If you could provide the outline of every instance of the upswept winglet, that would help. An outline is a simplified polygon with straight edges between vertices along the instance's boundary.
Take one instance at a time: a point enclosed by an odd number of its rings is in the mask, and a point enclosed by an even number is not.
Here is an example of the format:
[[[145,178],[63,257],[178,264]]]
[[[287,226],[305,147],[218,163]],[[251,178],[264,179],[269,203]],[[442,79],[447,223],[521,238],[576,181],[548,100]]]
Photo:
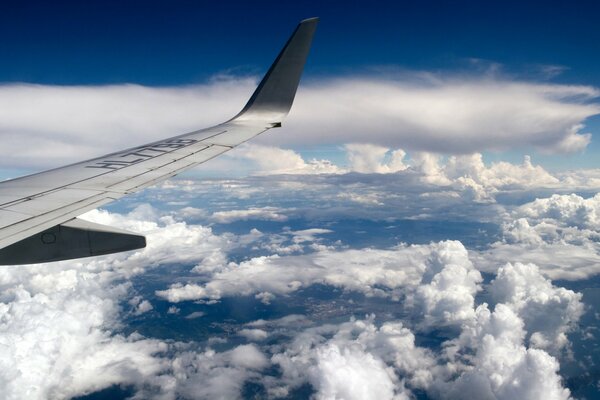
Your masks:
[[[243,109],[233,120],[264,120],[272,124],[280,124],[282,120],[290,111],[309,52],[319,18],[314,17],[301,21]]]

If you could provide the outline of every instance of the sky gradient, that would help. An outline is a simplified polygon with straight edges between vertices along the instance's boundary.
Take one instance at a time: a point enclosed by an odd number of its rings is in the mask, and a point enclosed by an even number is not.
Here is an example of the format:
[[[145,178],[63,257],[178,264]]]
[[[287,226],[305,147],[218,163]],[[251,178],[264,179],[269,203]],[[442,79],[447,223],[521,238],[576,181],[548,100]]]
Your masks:
[[[539,78],[542,71],[548,78],[561,70],[549,67],[565,68],[558,80],[563,82],[600,85],[598,44],[600,36],[593,17],[600,10],[594,1],[562,2],[526,2],[428,1],[376,2],[352,1],[341,3],[332,1],[221,3],[189,1],[62,2],[58,5],[31,1],[10,1],[5,3],[0,21],[0,33],[4,39],[0,45],[0,54],[5,61],[0,67],[0,82],[23,82],[53,84],[137,83],[147,85],[172,85],[196,83],[233,68],[252,73],[264,70],[290,30],[299,20],[314,16],[320,16],[319,36],[307,67],[307,76],[360,72],[370,68],[390,66],[418,70],[432,70],[470,67],[469,63],[478,60],[483,68],[498,63],[506,67],[509,73]]]

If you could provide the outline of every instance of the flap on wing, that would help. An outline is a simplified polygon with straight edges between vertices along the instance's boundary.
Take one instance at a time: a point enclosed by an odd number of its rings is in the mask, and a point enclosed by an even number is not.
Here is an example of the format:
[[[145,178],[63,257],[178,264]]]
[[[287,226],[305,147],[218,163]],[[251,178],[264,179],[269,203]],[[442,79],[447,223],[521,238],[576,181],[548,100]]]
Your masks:
[[[14,265],[40,263],[108,254],[142,248],[146,246],[145,237],[127,231],[82,220],[76,218],[65,223],[53,227],[22,240],[0,250],[0,265]]]

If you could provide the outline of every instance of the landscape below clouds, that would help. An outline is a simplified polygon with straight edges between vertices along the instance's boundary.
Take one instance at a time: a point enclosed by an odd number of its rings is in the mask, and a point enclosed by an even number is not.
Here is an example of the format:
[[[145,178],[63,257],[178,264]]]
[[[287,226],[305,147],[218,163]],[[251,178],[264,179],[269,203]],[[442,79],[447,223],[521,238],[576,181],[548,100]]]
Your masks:
[[[521,164],[484,163],[481,155],[445,157],[371,145],[346,145],[349,163],[339,166],[327,160],[311,161],[290,150],[251,144],[229,157],[255,163],[255,175],[233,179],[174,179],[83,217],[90,220],[147,234],[147,249],[98,258],[41,265],[2,268],[0,275],[2,325],[1,384],[6,398],[84,398],[93,393],[100,398],[306,398],[449,399],[465,397],[499,399],[562,399],[594,395],[597,373],[596,337],[598,328],[599,219],[598,172],[591,169],[552,174],[528,159]],[[251,160],[256,149],[274,163],[295,162],[279,169]],[[306,167],[319,162],[328,165],[327,172]]]

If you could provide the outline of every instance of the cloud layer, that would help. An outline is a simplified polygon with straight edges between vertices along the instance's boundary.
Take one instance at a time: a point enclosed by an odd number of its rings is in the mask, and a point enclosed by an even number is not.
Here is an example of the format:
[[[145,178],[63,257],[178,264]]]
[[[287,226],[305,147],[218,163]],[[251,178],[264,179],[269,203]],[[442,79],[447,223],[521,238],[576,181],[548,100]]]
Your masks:
[[[553,174],[533,162],[530,156],[525,156],[522,163],[518,164],[502,161],[485,164],[482,153],[476,153],[444,157],[440,154],[428,152],[414,152],[409,154],[400,148],[391,148],[364,143],[352,143],[344,146],[348,165],[336,165],[328,160],[304,160],[300,155],[292,150],[250,143],[244,145],[212,163],[217,167],[227,165],[232,160],[236,162],[251,161],[244,167],[256,175],[276,175],[280,174],[303,175],[347,174],[355,172],[365,174],[394,174],[398,180],[407,177],[416,180],[417,190],[425,191],[428,184],[438,187],[447,187],[477,202],[493,202],[496,194],[517,189],[536,189],[549,188],[565,190],[594,189],[600,188],[599,170],[578,170]]]
[[[600,248],[598,241],[600,230],[597,217],[600,206],[600,195],[586,199],[575,194],[568,195],[554,195],[548,198],[536,199],[517,208],[503,225],[503,239],[495,243],[487,250],[483,251],[477,263],[481,270],[495,270],[494,263],[510,258],[515,261],[538,263],[546,275],[554,279],[581,280],[600,273]]]
[[[271,392],[284,394],[307,380],[316,388],[318,398],[372,399],[398,399],[411,398],[412,390],[426,391],[432,398],[451,399],[471,398],[494,399],[536,399],[541,397],[553,399],[570,399],[569,390],[564,388],[558,372],[559,365],[556,356],[567,344],[563,342],[552,346],[533,338],[543,329],[552,337],[560,337],[581,315],[580,295],[555,287],[541,276],[535,266],[507,264],[492,284],[492,290],[506,302],[497,302],[492,309],[486,303],[468,307],[472,313],[461,322],[459,335],[444,342],[438,350],[417,346],[413,331],[399,321],[387,321],[378,325],[372,316],[365,320],[351,320],[345,323],[319,326],[301,331],[283,351],[272,356],[272,362],[282,367],[283,375]],[[545,298],[563,297],[571,309],[555,319],[559,324],[547,324],[540,318],[533,322],[531,312]],[[514,288],[505,285],[506,275],[521,274],[519,284],[525,286],[536,281],[543,282],[544,289],[514,297]],[[367,392],[342,384],[352,376]],[[538,316],[553,309],[552,304],[546,304],[547,309],[538,309]],[[370,387],[374,382],[378,383],[377,388]],[[445,326],[434,323],[437,328]]]
[[[417,389],[435,398],[464,398],[465,392],[475,398],[505,399],[532,398],[566,399],[570,397],[558,373],[559,359],[569,347],[567,334],[574,329],[582,313],[581,294],[553,285],[534,264],[511,263],[499,265],[489,286],[490,303],[480,303],[475,299],[484,284],[469,252],[459,241],[444,241],[421,245],[399,245],[391,249],[318,247],[299,255],[256,257],[237,263],[228,262],[227,251],[260,236],[217,235],[208,227],[187,224],[143,204],[126,215],[97,211],[87,214],[87,219],[149,234],[147,249],[96,259],[37,266],[4,267],[0,272],[0,307],[1,353],[0,383],[6,398],[62,398],[88,393],[117,384],[135,387],[135,398],[239,398],[247,381],[259,385],[273,398],[284,397],[307,382],[314,389],[316,398],[409,399]],[[319,284],[388,299],[397,309],[403,309],[410,318],[379,321],[374,316],[337,323],[318,323],[305,316],[290,315],[278,320],[249,322],[236,333],[250,343],[236,344],[222,350],[187,343],[180,343],[117,333],[124,312],[139,317],[159,312],[155,300],[131,292],[130,277],[166,263],[187,263],[201,282],[175,285],[158,293],[169,301],[220,300],[226,297],[253,296],[264,302],[275,302],[312,285]],[[318,243],[319,236],[333,233],[329,230],[318,228],[285,232],[299,243]],[[443,344],[430,348],[417,345],[416,336],[432,331],[442,332]],[[522,214],[536,209],[536,215],[544,219],[553,202],[523,207]],[[273,334],[284,338],[284,346],[268,340]],[[205,318],[201,312],[180,314],[180,318],[194,317]],[[164,312],[177,315],[181,310],[171,307]]]
[[[590,135],[582,132],[584,119],[600,112],[600,107],[591,101],[599,95],[594,87],[527,82],[485,77],[473,78],[441,77],[423,73],[387,77],[353,77],[325,80],[304,84],[300,89],[294,109],[286,122],[284,130],[269,133],[259,140],[266,144],[289,145],[371,143],[381,146],[451,154],[462,154],[488,150],[504,150],[524,147],[556,152],[573,152],[582,150],[590,142]],[[216,79],[204,85],[184,87],[156,88],[128,85],[64,87],[20,84],[0,85],[0,137],[3,143],[2,167],[45,167],[96,155],[215,124],[232,116],[240,109],[255,87],[253,79]],[[369,163],[368,159],[355,158],[354,164]],[[393,163],[391,169],[401,168],[401,164]]]
[[[581,122],[586,118],[599,112],[598,105],[584,103],[598,96],[598,90],[591,87],[533,83],[484,78],[467,79],[421,74],[417,77],[402,77],[398,79],[383,79],[361,78],[335,80],[300,92],[296,111],[290,115],[290,121],[306,132],[302,136],[291,134],[295,143],[307,142],[320,143],[329,139],[329,143],[337,143],[330,137],[343,138],[343,142],[369,142],[390,147],[401,147],[405,149],[460,154],[486,150],[505,150],[528,145],[550,151],[571,152],[584,149],[591,136],[581,133]]]

